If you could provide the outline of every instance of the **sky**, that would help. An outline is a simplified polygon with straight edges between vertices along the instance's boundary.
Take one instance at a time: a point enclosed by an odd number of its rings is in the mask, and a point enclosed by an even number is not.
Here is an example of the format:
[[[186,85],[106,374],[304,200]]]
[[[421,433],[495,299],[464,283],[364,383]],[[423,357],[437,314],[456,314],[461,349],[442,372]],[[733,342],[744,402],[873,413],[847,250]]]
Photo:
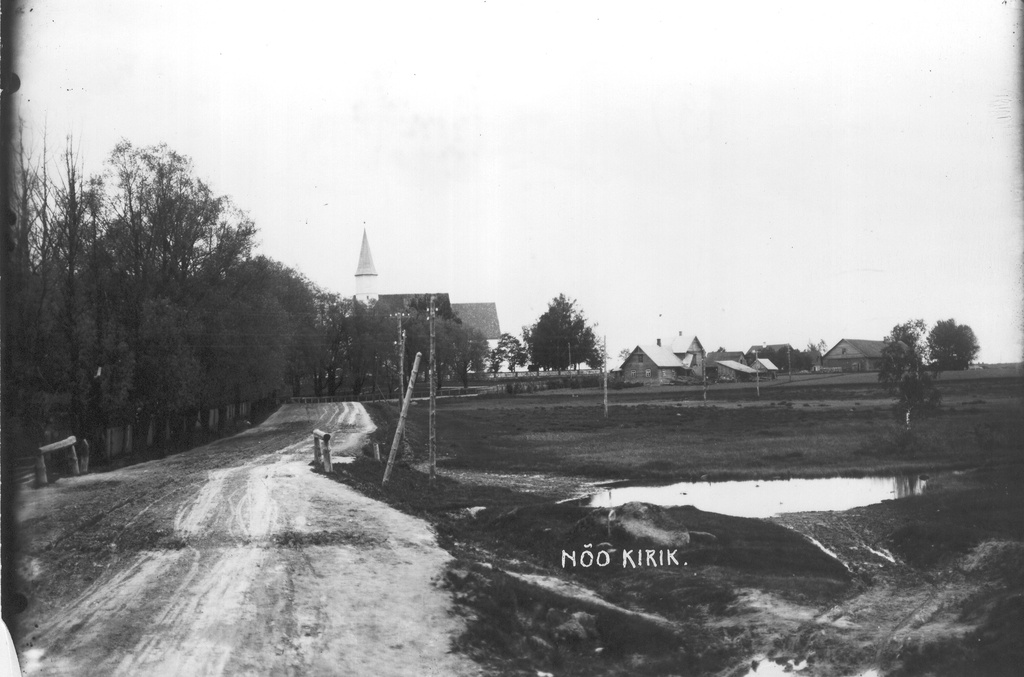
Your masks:
[[[17,70],[23,84],[16,96],[30,149],[58,148],[71,133],[87,173],[100,173],[115,143],[164,144],[192,158],[197,175],[249,213],[259,228],[259,252],[297,269],[324,288],[351,295],[363,230],[372,247],[380,293],[449,292],[454,303],[494,301],[503,330],[518,335],[561,292],[575,300],[611,353],[679,335],[698,336],[707,349],[743,350],[754,344],[883,338],[898,322],[951,319],[974,328],[984,362],[1022,359],[1024,220],[1021,131],[1021,0],[942,0],[846,3],[796,2],[352,2],[69,1],[16,2]]]

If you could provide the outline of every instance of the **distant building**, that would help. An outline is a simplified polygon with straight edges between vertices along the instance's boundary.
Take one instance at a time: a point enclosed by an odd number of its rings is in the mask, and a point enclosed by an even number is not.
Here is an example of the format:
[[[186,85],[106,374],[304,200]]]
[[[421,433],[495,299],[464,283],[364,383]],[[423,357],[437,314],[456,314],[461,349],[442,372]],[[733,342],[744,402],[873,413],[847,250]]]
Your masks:
[[[725,359],[719,360],[715,363],[716,376],[719,380],[732,379],[730,380],[743,381],[750,380],[756,376],[757,370],[736,360]]]
[[[355,274],[356,282],[356,290],[355,299],[365,304],[377,300],[377,273],[374,266],[366,233],[364,229],[359,260]]]
[[[620,369],[624,380],[630,382],[641,382],[649,384],[669,384],[686,375],[688,370],[680,359],[668,348],[660,346],[660,338],[658,343],[653,345],[638,345],[621,365]]]
[[[887,345],[886,341],[874,340],[850,339],[843,338],[821,357],[822,367],[827,368],[840,368],[845,372],[860,372],[877,371],[881,370],[882,351]]]
[[[691,340],[687,341],[682,331],[680,331],[677,337],[674,338],[671,345],[671,350],[682,363],[689,374],[696,376],[703,376],[705,350],[697,336],[693,336]]]
[[[770,359],[758,357],[749,366],[759,373],[764,377],[771,379],[775,379],[779,369]]]
[[[355,299],[365,304],[373,302],[389,313],[396,314],[407,312],[411,301],[434,292],[410,294],[378,294],[378,275],[374,266],[367,235],[364,229],[360,255],[355,275],[356,281],[356,290]],[[434,293],[438,306],[449,305],[465,326],[478,330],[485,336],[491,349],[495,346],[501,334],[496,306],[495,302],[471,303],[451,303],[447,293]]]
[[[721,376],[718,369],[718,364],[724,361],[731,361],[746,366],[747,361],[743,353],[739,351],[726,351],[723,350],[707,353],[704,366],[709,377]]]

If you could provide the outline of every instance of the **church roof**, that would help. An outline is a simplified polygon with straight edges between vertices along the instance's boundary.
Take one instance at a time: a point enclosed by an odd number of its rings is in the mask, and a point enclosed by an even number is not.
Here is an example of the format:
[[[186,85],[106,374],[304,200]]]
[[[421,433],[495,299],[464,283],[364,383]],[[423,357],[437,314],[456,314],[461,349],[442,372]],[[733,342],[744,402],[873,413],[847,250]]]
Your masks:
[[[360,255],[355,276],[377,276],[370,250],[366,233],[364,230]]]
[[[499,339],[501,334],[495,302],[483,302],[481,303],[451,303],[452,310],[463,322],[467,326],[478,330],[488,339]]]

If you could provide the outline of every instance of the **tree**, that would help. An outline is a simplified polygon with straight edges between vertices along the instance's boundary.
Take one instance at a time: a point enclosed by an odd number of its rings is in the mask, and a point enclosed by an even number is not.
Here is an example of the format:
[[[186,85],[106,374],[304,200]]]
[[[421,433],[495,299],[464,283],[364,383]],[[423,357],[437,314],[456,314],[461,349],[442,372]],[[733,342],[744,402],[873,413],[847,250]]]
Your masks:
[[[973,331],[968,325],[958,325],[953,318],[937,322],[927,337],[927,347],[934,367],[940,370],[965,370],[976,357],[980,349]]]
[[[933,405],[939,402],[939,394],[933,385],[933,376],[925,361],[925,347],[922,342],[928,328],[922,319],[908,321],[894,327],[886,340],[887,345],[882,349],[882,361],[878,379],[898,401],[900,407],[905,413],[906,424],[909,429],[912,411],[928,404]]]
[[[593,365],[601,364],[602,358],[593,326],[588,325],[585,317],[581,311],[577,310],[575,300],[567,298],[563,293],[550,302],[547,310],[533,326],[523,328],[523,335],[533,364],[542,369],[560,369],[577,366],[582,363]]]
[[[507,364],[510,372],[515,373],[517,367],[525,366],[529,358],[526,349],[518,338],[508,333],[503,333],[499,338],[497,346],[491,351],[489,358],[492,372],[497,372],[503,362]]]

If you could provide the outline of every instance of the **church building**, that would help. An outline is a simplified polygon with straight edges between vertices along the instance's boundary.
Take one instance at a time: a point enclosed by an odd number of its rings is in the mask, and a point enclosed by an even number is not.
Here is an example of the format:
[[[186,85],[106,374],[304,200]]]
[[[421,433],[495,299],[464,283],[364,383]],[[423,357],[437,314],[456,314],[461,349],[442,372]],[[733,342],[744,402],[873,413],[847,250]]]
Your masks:
[[[358,264],[355,274],[356,288],[355,300],[367,304],[372,303],[381,304],[391,312],[399,312],[408,307],[410,301],[414,298],[433,293],[437,296],[441,303],[450,301],[448,293],[426,292],[403,294],[380,294],[378,288],[378,275],[375,268],[367,236],[364,230]],[[490,348],[494,347],[501,334],[495,302],[479,302],[477,303],[450,303],[452,310],[466,326],[480,331],[487,338]]]

